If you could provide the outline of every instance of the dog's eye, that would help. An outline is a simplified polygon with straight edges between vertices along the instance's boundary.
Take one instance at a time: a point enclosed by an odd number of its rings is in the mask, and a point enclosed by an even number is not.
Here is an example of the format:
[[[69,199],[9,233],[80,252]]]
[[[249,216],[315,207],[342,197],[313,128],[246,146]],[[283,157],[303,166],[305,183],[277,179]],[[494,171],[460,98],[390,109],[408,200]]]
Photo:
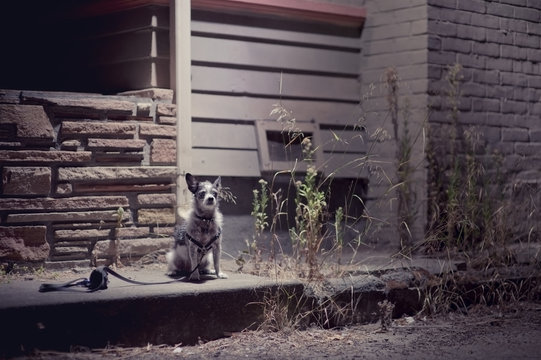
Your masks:
[[[199,199],[203,199],[205,196],[205,191],[199,191],[197,195]]]
[[[213,197],[217,197],[218,195],[217,191],[212,191],[211,193]]]

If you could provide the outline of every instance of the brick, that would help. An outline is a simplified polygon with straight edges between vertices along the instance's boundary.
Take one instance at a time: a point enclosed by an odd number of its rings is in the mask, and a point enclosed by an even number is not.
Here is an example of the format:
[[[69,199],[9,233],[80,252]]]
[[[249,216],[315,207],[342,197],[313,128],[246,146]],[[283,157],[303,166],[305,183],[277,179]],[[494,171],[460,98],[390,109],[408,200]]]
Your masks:
[[[176,197],[175,194],[139,194],[137,197],[137,203],[140,205],[174,205]]]
[[[430,51],[428,54],[428,63],[432,64],[449,65],[453,64],[457,62],[457,56],[455,53],[451,52],[438,52]]]
[[[541,62],[541,50],[537,49],[527,49],[527,59],[530,61],[537,62]]]
[[[10,150],[0,150],[0,162],[30,162],[53,163],[80,163],[89,162],[91,159],[92,152],[81,152],[59,151],[51,150],[53,151],[25,150],[18,151]]]
[[[514,90],[513,99],[516,100],[530,102],[535,102],[539,101],[541,97],[540,97],[538,93],[539,92],[534,89],[526,87],[516,87]]]
[[[501,4],[502,3],[514,5],[525,6],[527,5],[527,0],[500,0]],[[537,1],[539,0],[534,0]]]
[[[514,17],[517,19],[525,20],[533,22],[539,22],[540,20],[540,11],[535,9],[522,7],[515,7],[514,12]]]
[[[531,115],[541,115],[541,103],[536,103],[531,105],[530,112]]]
[[[480,84],[474,83],[466,83],[461,85],[460,89],[463,96],[467,96],[484,97],[486,93],[486,87]]]
[[[117,95],[122,96],[141,98],[148,98],[154,101],[158,101],[171,102],[173,99],[174,91],[170,89],[156,88],[148,88],[150,89],[145,89],[122,92]]]
[[[428,0],[428,4],[432,6],[442,7],[446,8],[455,9],[456,7],[456,0]]]
[[[153,108],[153,104],[152,103],[148,103],[144,102],[146,103],[137,103],[136,114],[136,116],[140,118],[143,117],[149,117],[150,121],[153,115],[152,113]]]
[[[510,59],[492,58],[488,58],[486,61],[486,68],[491,70],[495,70],[512,71],[513,69],[513,61]]]
[[[140,136],[155,136],[168,137],[172,138],[176,137],[176,127],[174,126],[163,125],[149,124],[140,124]]]
[[[524,74],[508,72],[501,72],[500,76],[502,85],[509,85],[525,87],[528,86],[528,78]]]
[[[60,195],[67,195],[72,193],[73,192],[73,188],[72,184],[64,183],[62,184],[58,184],[56,189],[56,193]]]
[[[30,143],[29,140],[35,140],[32,142],[45,143],[52,143],[54,136],[54,131],[49,119],[42,106],[22,105],[16,105],[4,104],[0,106],[0,126],[13,126],[14,130],[9,137],[14,137],[24,139],[26,143]]]
[[[83,209],[87,210],[92,209],[116,209],[120,207],[125,207],[129,205],[127,197],[122,196],[84,196],[80,197],[60,198],[0,198],[0,210],[63,210],[67,209],[71,210],[75,209],[76,210]]]
[[[479,131],[482,135],[483,140],[484,140],[489,144],[493,144],[501,141],[501,129],[502,128],[498,127],[483,126],[483,127],[479,129]]]
[[[22,91],[21,98],[23,103],[44,104],[51,108],[56,112],[63,114],[78,113],[105,113],[113,115],[136,115],[136,105],[134,102],[115,99],[105,96],[86,97],[82,96],[71,96],[60,93],[48,92],[42,92]]]
[[[492,2],[489,2],[486,10],[488,14],[492,14],[502,17],[514,18],[514,7],[510,5]]]
[[[90,138],[88,141],[88,149],[110,149],[133,150],[142,150],[148,143],[144,140],[122,139],[99,139]]]
[[[454,38],[444,38],[442,41],[442,50],[447,51],[452,51],[460,53],[465,53],[467,54],[471,52],[472,48],[472,42]]]
[[[471,54],[457,54],[457,62],[463,66],[463,67],[468,68],[485,69],[486,65],[486,57],[482,56],[478,56]]]
[[[428,23],[428,31],[430,34],[434,34],[442,36],[456,36],[457,32],[457,25],[453,23],[443,21],[439,21],[429,20]]]
[[[528,28],[528,22],[522,21],[516,21],[515,19],[501,18],[500,19],[500,32],[505,33],[509,33],[507,34],[514,32],[526,33]]]
[[[60,241],[81,240],[85,240],[90,239],[95,240],[104,239],[110,237],[111,231],[110,229],[76,229],[74,230],[58,230],[54,231],[54,238]]]
[[[64,137],[80,136],[99,135],[109,135],[117,137],[124,137],[129,136],[131,137],[136,134],[137,128],[135,124],[130,124],[119,122],[106,122],[84,121],[77,122],[69,121],[62,122],[61,131],[61,136]]]
[[[36,223],[59,222],[107,222],[116,223],[118,220],[118,215],[116,210],[110,210],[108,211],[95,211],[65,212],[28,213],[26,214],[9,214],[7,217],[7,223]],[[123,221],[129,220],[129,216],[127,212],[124,212]]]
[[[176,141],[167,139],[154,139],[151,144],[151,148],[150,159],[151,164],[172,164],[176,163]]]
[[[480,55],[484,55],[494,57],[499,57],[500,55],[500,47],[498,44],[490,43],[485,43],[473,42],[472,47],[472,52],[475,54]]]
[[[27,261],[34,262],[47,260],[49,256],[50,247],[46,240],[47,226],[20,226],[10,227],[2,226],[0,229],[0,259],[4,261]]]
[[[54,137],[54,132],[50,121],[42,106],[24,105],[18,105],[2,104],[0,107],[0,125],[11,124],[16,127],[16,135],[18,138],[33,139],[38,139],[43,141],[52,142]]]
[[[176,125],[176,117],[170,116],[160,116],[158,119],[158,123],[164,125]]]
[[[3,194],[6,195],[48,195],[51,190],[51,169],[48,167],[4,167],[2,174]]]
[[[176,116],[176,105],[173,104],[159,103],[158,102],[156,110],[156,114],[159,116]]]
[[[440,50],[442,41],[440,38],[433,36],[429,36],[428,41],[428,49],[431,50]]]
[[[473,81],[477,83],[486,84],[499,84],[499,72],[494,70],[486,70],[488,71],[480,70],[476,70],[473,74]]]
[[[471,24],[472,13],[466,11],[456,10],[451,11],[438,9],[433,15],[428,17],[432,20],[433,19],[443,21],[445,21],[456,24]]]
[[[66,140],[61,143],[61,149],[64,150],[76,150],[80,148],[82,148],[82,144],[80,140]]]
[[[62,167],[58,169],[58,181],[100,181],[123,180],[138,180],[161,179],[168,179],[168,180],[176,178],[176,167],[172,166],[154,166],[150,167],[87,167],[83,168],[77,167]]]
[[[526,25],[526,33],[533,35],[541,35],[541,28],[538,23],[529,23],[529,21]],[[540,3],[541,5],[541,2]]]
[[[174,224],[176,220],[175,217],[175,212],[173,208],[166,208],[164,209],[142,209],[138,210],[137,215],[137,223],[140,224],[152,225],[163,224]]]
[[[525,142],[529,141],[529,132],[527,129],[509,128],[505,128],[503,129],[502,130],[502,141],[513,142]]]
[[[150,231],[148,227],[122,227],[120,228],[116,228],[114,229],[115,235],[116,238],[120,239],[135,238],[148,237],[150,233]]]
[[[487,42],[512,45],[514,42],[513,35],[511,32],[503,30],[499,30],[501,31],[488,31],[486,35],[486,40]]]
[[[174,187],[174,183],[162,184],[95,184],[80,184],[78,183],[74,185],[74,192],[79,193],[95,193],[118,192],[148,192],[171,191]]]
[[[525,114],[527,111],[527,103],[523,102],[513,101],[508,100],[501,103],[501,110],[503,114],[507,114],[511,113],[516,115],[517,114]]]
[[[541,89],[541,76],[531,76],[527,78],[528,86],[533,88],[540,89]]]
[[[499,112],[500,110],[500,101],[497,99],[474,99],[472,105],[473,110],[477,112]]]
[[[470,24],[475,26],[480,26],[491,29],[500,29],[500,18],[496,16],[484,14],[473,13],[471,16],[471,20]]]
[[[489,98],[505,99],[509,99],[513,98],[515,88],[511,86],[488,86],[490,87],[486,87],[486,96]]]
[[[541,10],[541,1],[537,0],[527,0],[527,6],[531,8],[535,8],[536,9]],[[511,0],[506,0],[509,1]]]
[[[508,58],[520,60],[526,60],[527,58],[527,49],[521,48],[515,47],[517,46],[505,45],[501,45],[501,56],[504,58]],[[497,47],[497,44],[493,44],[496,45]]]
[[[541,143],[516,143],[515,146],[515,150],[516,154],[526,156],[539,156],[540,153],[541,155]]]
[[[124,240],[119,242],[117,246],[114,241],[98,241],[95,245],[92,254],[98,259],[110,258],[117,255],[123,258],[137,258],[159,250],[169,249],[172,243],[172,238],[159,238],[149,238],[129,240]]]
[[[537,50],[540,46],[540,39],[539,37],[521,33],[515,33],[515,45],[525,47],[536,48]]]
[[[466,39],[470,39],[478,41],[485,41],[487,32],[485,28],[476,26],[463,25],[459,24],[458,26],[457,24],[457,32],[456,36],[459,38]]]
[[[457,9],[479,13],[484,13],[486,12],[486,8],[485,1],[475,0],[458,0],[457,5]]]
[[[541,143],[541,129],[533,129],[531,130],[529,135],[532,142],[536,142]]]

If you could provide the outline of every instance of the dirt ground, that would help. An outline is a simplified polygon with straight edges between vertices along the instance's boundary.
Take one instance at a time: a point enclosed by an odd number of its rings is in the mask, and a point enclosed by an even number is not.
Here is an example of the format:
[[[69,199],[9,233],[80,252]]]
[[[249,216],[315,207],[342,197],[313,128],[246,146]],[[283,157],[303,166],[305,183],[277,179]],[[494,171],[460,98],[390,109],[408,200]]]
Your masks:
[[[275,332],[252,331],[233,334],[229,337],[192,346],[163,346],[149,345],[141,348],[75,349],[70,353],[43,352],[35,354],[31,359],[84,359],[88,360],[101,359],[241,359],[326,359],[439,359],[541,359],[541,303],[518,303],[503,310],[495,307],[477,307],[467,314],[451,313],[431,318],[403,318],[395,320],[388,332],[382,332],[379,324],[363,325],[331,330],[311,329],[305,331],[287,330]]]

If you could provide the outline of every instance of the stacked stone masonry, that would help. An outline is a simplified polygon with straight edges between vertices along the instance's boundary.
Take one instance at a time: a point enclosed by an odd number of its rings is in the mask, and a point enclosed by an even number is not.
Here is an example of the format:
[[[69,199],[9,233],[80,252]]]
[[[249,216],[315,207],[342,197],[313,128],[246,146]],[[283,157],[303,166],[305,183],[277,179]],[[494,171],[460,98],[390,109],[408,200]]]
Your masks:
[[[172,90],[151,89],[110,96],[91,94],[0,90],[0,170],[2,177],[0,192],[0,260],[23,262],[63,261],[88,264],[90,258],[97,263],[109,262],[118,254],[127,261],[170,246],[174,216],[176,167],[176,124]]]

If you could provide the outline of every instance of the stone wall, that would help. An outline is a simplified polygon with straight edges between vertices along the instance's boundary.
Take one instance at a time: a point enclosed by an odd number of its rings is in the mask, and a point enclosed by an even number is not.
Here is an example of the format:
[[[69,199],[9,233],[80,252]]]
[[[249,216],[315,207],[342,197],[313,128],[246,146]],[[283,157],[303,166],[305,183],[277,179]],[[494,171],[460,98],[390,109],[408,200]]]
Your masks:
[[[22,262],[55,261],[72,261],[87,264],[91,258],[99,263],[113,260],[117,255],[126,260],[140,257],[152,251],[170,246],[170,236],[174,222],[175,187],[176,121],[172,90],[153,89],[121,94],[117,96],[104,96],[92,94],[0,90],[0,170],[2,177],[0,192],[0,260]]]

